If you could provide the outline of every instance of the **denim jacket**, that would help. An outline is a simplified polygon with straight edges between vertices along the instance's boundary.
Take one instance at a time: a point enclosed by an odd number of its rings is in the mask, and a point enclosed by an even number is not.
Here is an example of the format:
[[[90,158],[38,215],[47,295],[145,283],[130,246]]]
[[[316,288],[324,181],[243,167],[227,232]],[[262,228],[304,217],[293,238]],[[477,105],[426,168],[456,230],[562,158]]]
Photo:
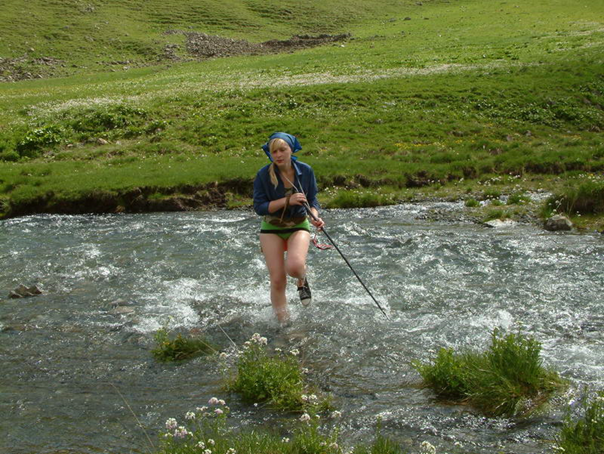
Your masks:
[[[254,181],[254,186],[253,203],[255,212],[259,215],[281,215],[282,210],[278,210],[273,213],[269,213],[269,202],[285,197],[285,189],[278,168],[274,168],[278,181],[276,189],[270,180],[269,169],[270,164],[259,170]],[[320,206],[316,197],[318,190],[314,173],[311,167],[307,164],[297,161],[291,161],[294,168],[295,181],[293,182],[296,188],[301,189],[306,195],[309,205],[319,210]],[[307,215],[306,209],[300,205],[297,205],[288,207],[284,217],[303,217]]]

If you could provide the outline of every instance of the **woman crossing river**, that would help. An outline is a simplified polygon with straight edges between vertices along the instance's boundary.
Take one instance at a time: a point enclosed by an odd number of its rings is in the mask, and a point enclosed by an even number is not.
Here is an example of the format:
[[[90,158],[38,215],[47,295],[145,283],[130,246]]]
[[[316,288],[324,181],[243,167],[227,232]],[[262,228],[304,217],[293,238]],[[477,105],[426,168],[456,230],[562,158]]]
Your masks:
[[[314,172],[309,165],[298,161],[294,154],[302,148],[296,137],[286,133],[278,132],[271,135],[267,143],[262,148],[272,162],[259,170],[254,181],[254,209],[258,215],[263,216],[260,233],[260,242],[270,276],[270,295],[273,309],[280,323],[285,324],[289,319],[286,295],[287,276],[296,278],[301,303],[306,306],[311,303],[311,293],[307,277],[306,259],[310,241],[310,223],[320,230],[324,224],[317,211],[320,207],[316,197],[318,191]]]

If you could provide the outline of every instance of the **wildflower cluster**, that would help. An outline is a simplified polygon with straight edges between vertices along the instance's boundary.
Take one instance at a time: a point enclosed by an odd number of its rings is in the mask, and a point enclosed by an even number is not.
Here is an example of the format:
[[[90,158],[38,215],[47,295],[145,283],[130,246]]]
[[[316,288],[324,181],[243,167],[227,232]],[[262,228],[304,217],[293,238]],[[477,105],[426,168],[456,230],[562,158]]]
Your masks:
[[[582,416],[575,420],[568,416],[557,438],[557,445],[553,448],[559,452],[563,452],[568,454],[599,453],[604,452],[604,391],[600,391],[593,399],[584,401],[580,408]]]
[[[182,425],[174,418],[166,419],[165,430],[161,435],[162,441],[162,452],[167,453],[173,452],[211,454],[236,454],[236,448],[227,446],[227,442],[222,435],[226,432],[226,419],[231,411],[224,400],[212,397],[205,406],[198,407],[193,411],[186,412]]]

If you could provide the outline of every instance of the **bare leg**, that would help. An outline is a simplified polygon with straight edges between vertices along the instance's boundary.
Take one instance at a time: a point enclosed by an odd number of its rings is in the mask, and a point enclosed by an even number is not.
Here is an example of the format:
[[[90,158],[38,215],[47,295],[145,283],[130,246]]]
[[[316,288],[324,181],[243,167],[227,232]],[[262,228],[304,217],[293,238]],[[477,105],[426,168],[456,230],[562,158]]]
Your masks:
[[[306,261],[310,240],[310,233],[304,230],[300,230],[293,233],[288,240],[288,248],[287,257],[285,263],[285,272],[290,276],[298,279],[298,286],[303,285],[306,274]]]
[[[280,323],[286,323],[289,319],[289,313],[287,309],[286,288],[287,278],[285,270],[284,254],[285,250],[284,240],[277,235],[268,233],[270,234],[260,234],[260,242],[269,273],[271,284],[270,296],[274,312]]]

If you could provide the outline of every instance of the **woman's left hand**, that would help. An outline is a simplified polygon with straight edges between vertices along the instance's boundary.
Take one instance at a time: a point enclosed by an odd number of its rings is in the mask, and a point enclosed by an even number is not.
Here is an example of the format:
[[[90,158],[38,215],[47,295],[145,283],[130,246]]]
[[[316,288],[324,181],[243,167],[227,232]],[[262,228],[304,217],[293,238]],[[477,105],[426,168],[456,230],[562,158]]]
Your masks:
[[[317,217],[315,218],[311,218],[310,222],[318,229],[320,230],[324,227],[325,223],[321,218]]]

